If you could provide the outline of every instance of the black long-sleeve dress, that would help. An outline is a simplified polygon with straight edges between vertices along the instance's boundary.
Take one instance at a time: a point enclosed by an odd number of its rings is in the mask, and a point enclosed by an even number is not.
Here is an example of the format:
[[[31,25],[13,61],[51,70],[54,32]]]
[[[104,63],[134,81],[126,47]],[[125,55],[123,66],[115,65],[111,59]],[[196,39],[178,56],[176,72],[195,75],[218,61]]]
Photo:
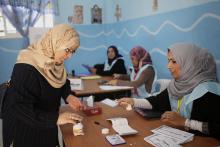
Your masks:
[[[11,80],[11,86],[7,92],[4,104],[3,113],[3,139],[4,147],[9,147],[9,145],[13,143],[14,146],[19,147],[55,147],[58,143],[58,131],[56,123],[58,118],[59,113],[59,109],[61,97],[65,98],[71,93],[70,84],[68,79],[65,85],[60,88],[56,88],[52,87],[40,73],[31,65],[20,63],[15,65],[12,73]]]
[[[191,117],[190,119],[208,123],[208,126],[209,134],[207,135],[220,139],[220,116],[219,118],[220,110],[220,106],[219,108],[220,100],[220,96],[217,95],[210,92],[207,92],[206,94],[199,98],[193,101],[193,105],[191,113]],[[151,104],[153,106],[153,110],[167,111],[171,111],[171,107],[170,103],[167,89],[164,90],[164,91],[159,94],[159,95],[147,98],[147,99]],[[199,135],[205,135],[201,133],[202,132],[190,130],[193,133]]]
[[[127,73],[124,61],[123,59],[118,59],[115,63],[110,70],[106,70],[105,72],[104,68],[104,64],[98,64],[94,66],[97,70],[96,73],[97,74],[103,76],[112,76],[114,74],[125,74]]]

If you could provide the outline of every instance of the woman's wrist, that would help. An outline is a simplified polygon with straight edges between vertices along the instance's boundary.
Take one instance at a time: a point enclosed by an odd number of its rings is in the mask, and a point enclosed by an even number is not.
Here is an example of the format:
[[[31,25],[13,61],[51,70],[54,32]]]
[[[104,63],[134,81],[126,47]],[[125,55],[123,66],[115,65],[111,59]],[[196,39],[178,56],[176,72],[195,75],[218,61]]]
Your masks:
[[[71,99],[75,97],[75,96],[71,94],[70,93],[66,99],[66,101],[69,105]]]

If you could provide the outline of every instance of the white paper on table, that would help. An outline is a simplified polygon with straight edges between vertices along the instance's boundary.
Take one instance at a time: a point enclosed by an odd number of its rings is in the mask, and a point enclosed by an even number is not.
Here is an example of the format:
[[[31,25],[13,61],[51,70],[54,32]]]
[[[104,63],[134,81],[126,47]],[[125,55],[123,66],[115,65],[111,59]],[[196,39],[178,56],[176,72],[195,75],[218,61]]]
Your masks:
[[[185,143],[190,141],[193,140],[194,134],[187,132],[177,129],[164,125],[161,126],[155,129],[151,130],[154,133],[160,134],[173,139],[173,141],[174,139],[176,143],[179,144]]]
[[[86,102],[87,106],[92,107],[94,106],[94,97],[92,95],[86,98]]]
[[[71,90],[83,90],[83,88],[82,79],[76,78],[72,79],[69,79],[70,81]]]
[[[181,145],[178,145],[173,139],[163,135],[159,134],[152,134],[152,135],[145,137],[144,140],[149,143],[153,145],[153,146],[160,147],[160,146],[165,147],[181,147]]]
[[[106,85],[102,85],[98,87],[103,90],[116,90],[127,89],[131,89],[134,87],[126,86],[116,86]]]
[[[101,103],[103,103],[111,107],[116,107],[118,104],[114,101],[110,99],[107,98],[101,101]]]
[[[110,120],[112,122],[112,126],[115,131],[120,135],[122,136],[123,135],[127,135],[136,134],[138,133],[137,130],[134,129],[130,127],[126,118],[122,118],[118,117],[119,118],[111,118],[106,120]]]

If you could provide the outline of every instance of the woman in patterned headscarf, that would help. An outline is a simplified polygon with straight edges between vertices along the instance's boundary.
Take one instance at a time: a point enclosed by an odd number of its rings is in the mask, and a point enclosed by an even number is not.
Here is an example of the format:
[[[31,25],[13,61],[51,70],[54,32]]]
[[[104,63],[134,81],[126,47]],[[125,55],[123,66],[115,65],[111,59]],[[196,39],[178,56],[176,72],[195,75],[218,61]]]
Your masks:
[[[167,57],[168,59],[168,64],[167,66],[171,73],[173,78],[168,86],[169,87],[156,96],[141,100],[126,98],[119,100],[119,103],[122,104],[122,102],[128,103],[136,107],[158,110],[164,112],[160,119],[163,121],[169,123],[173,126],[184,127],[189,130],[196,134],[212,136],[220,139],[220,117],[218,117],[220,110],[219,103],[220,105],[220,85],[217,79],[216,64],[212,55],[205,50],[191,43],[177,43],[172,45],[168,49]]]
[[[74,109],[78,110],[82,108],[82,105],[78,98],[71,94],[70,83],[67,79],[67,74],[64,65],[64,60],[70,58],[80,45],[79,36],[77,32],[71,27],[65,24],[60,24],[51,29],[38,41],[27,48],[28,49],[21,50],[19,54],[11,76],[10,86],[7,92],[5,99],[3,111],[3,141],[4,147],[8,147],[11,145],[18,147],[55,147],[58,143],[58,129],[57,125],[68,123],[76,123],[74,122],[82,119],[82,117],[76,114],[70,113],[63,113],[59,115],[59,109],[61,97]]]
[[[130,52],[130,56],[133,66],[131,69],[131,73],[130,76],[119,75],[117,74],[114,75],[116,79],[109,82],[108,83],[108,84],[115,85],[126,86],[130,86],[134,87],[134,89],[132,93],[132,97],[140,98],[144,98],[149,96],[149,94],[151,94],[154,88],[152,86],[156,78],[155,70],[152,64],[152,61],[150,55],[144,48],[140,46],[135,46]]]

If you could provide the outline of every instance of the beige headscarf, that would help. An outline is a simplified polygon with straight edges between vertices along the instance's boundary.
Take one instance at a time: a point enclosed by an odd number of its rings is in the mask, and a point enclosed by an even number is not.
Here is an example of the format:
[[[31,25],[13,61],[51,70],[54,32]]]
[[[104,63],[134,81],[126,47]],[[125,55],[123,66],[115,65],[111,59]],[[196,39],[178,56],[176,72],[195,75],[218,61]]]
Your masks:
[[[67,75],[64,65],[64,63],[60,65],[55,65],[54,56],[57,51],[63,50],[68,48],[72,49],[74,48],[78,48],[80,44],[79,36],[77,32],[70,26],[66,24],[59,24],[61,25],[57,25],[51,29],[35,43],[30,45],[29,47],[23,50],[21,50],[18,56],[16,64],[17,63],[26,63],[32,65],[44,76],[51,86],[55,88],[59,88],[63,86],[64,85],[66,81]]]

